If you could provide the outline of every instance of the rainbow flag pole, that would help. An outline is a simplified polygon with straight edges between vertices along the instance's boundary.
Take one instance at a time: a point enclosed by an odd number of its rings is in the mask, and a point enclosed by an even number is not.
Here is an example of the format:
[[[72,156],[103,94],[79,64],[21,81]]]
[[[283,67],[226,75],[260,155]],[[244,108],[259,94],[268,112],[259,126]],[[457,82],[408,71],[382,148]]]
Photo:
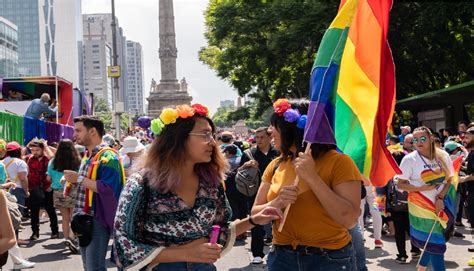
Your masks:
[[[330,144],[336,144],[341,151],[349,155],[355,162],[362,174],[369,177],[374,186],[383,186],[396,174],[401,172],[385,146],[385,141],[388,128],[391,122],[395,103],[395,76],[393,60],[387,39],[389,14],[392,4],[392,0],[342,0],[338,13],[325,33],[323,37],[312,69],[310,81],[310,106],[308,112],[308,120],[306,124],[304,139],[308,144],[306,149],[308,153],[311,143]],[[290,206],[286,207],[283,220],[279,225],[279,232],[283,228]],[[295,184],[299,181],[297,177]]]

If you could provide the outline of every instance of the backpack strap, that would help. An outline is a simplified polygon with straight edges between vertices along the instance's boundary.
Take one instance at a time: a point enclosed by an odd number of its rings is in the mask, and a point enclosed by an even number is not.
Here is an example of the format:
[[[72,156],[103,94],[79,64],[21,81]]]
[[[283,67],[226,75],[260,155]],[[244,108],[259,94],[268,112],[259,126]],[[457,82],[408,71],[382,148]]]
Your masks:
[[[243,152],[248,156],[250,160],[255,160],[254,155],[252,153],[252,148],[248,149]]]

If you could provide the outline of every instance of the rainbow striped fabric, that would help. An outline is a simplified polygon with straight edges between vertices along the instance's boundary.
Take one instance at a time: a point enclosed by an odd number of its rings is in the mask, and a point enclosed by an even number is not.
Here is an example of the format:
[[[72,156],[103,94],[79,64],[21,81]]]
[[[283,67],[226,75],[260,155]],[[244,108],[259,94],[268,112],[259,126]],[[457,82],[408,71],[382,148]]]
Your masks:
[[[323,37],[313,67],[310,82],[310,97],[311,101],[308,113],[308,120],[305,130],[305,141],[309,143],[337,144],[340,150],[351,156],[360,170],[365,176],[369,176],[374,186],[383,186],[399,171],[397,166],[385,146],[386,135],[393,114],[395,99],[395,84],[394,65],[390,49],[387,41],[388,19],[392,1],[358,0],[342,0],[338,14],[329,27]]]
[[[419,248],[423,248],[428,240],[426,251],[437,254],[443,254],[446,250],[446,241],[445,237],[447,233],[452,231],[454,226],[454,221],[456,213],[456,194],[458,182],[458,176],[461,165],[462,155],[452,162],[455,172],[454,176],[451,180],[450,186],[444,200],[445,208],[438,216],[435,213],[435,207],[432,201],[417,191],[409,193],[408,202],[410,226],[410,237],[413,244]],[[427,240],[432,227],[433,231],[431,237]],[[436,223],[434,227],[432,225]]]

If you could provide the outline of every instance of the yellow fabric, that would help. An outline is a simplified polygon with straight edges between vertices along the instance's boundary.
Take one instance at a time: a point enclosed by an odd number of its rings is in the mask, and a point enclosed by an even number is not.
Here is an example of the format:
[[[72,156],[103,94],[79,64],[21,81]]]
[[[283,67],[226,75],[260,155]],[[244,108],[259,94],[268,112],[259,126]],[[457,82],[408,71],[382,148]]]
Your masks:
[[[367,142],[367,147],[365,157],[364,170],[365,176],[370,173],[372,162],[372,145],[374,133],[375,120],[378,112],[379,92],[378,86],[373,83],[356,60],[356,48],[352,40],[348,38],[345,47],[341,62],[340,74],[340,78],[344,78],[344,80],[339,80],[337,94],[351,108],[359,120],[365,135],[365,142]],[[353,94],[357,92],[357,96]]]
[[[347,230],[332,219],[308,186],[305,181],[301,180],[298,185],[299,189],[299,195],[297,201],[292,205],[282,231],[278,232],[278,222],[273,226],[273,240],[274,244],[283,245],[302,245],[318,247],[330,249],[338,249],[343,247],[351,241],[351,237]],[[352,159],[348,156],[332,150],[316,160],[315,163],[319,169],[318,174],[327,185],[332,188],[342,183],[356,180],[361,181],[361,174]],[[273,160],[267,167],[262,177],[263,181],[271,184],[267,197],[268,202],[272,200],[277,196],[279,191],[282,186],[290,185],[294,182],[296,175],[291,161],[282,161],[273,176],[274,167],[277,160]]]

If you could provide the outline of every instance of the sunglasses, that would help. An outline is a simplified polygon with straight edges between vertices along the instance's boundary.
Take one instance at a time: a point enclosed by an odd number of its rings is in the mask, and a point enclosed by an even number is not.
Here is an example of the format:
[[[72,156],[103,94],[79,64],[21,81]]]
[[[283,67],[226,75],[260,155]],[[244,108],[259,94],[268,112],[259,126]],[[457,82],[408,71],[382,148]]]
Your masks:
[[[428,140],[426,136],[422,136],[418,138],[414,137],[411,143],[413,144],[417,144],[418,142],[423,143],[424,143]]]

